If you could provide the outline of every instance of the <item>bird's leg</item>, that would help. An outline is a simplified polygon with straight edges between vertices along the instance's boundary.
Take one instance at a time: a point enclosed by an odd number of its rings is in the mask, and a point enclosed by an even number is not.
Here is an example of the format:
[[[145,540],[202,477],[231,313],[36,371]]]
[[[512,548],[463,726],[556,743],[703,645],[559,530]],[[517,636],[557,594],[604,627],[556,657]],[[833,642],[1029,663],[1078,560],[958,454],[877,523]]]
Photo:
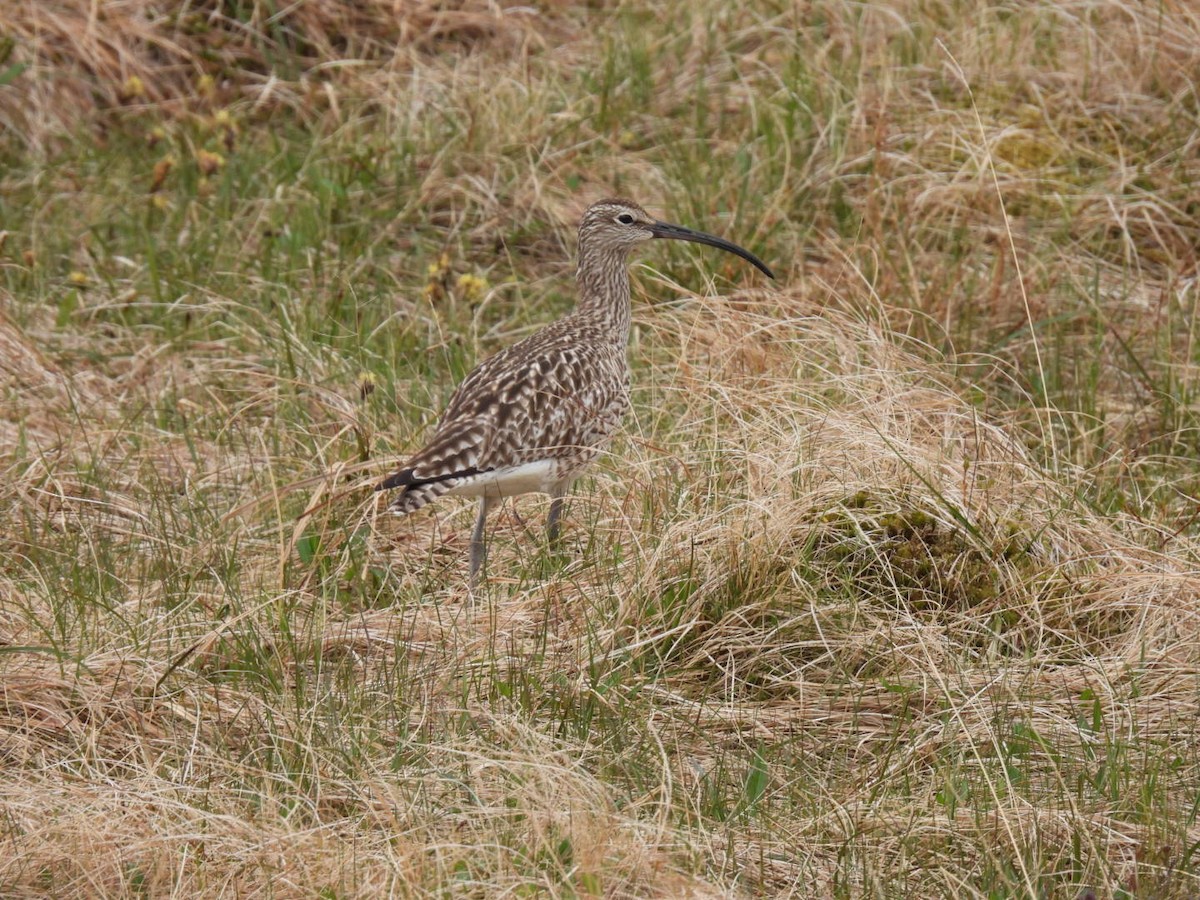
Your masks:
[[[493,502],[492,498],[483,495],[480,500],[477,518],[472,535],[470,545],[470,569],[469,580],[472,587],[477,583],[478,575],[486,558],[486,549],[484,536],[485,524],[489,510]]]
[[[547,534],[548,542],[552,550],[557,549],[561,535],[561,517],[564,504],[564,499],[569,489],[569,482],[559,482],[550,492],[552,500],[547,520]]]

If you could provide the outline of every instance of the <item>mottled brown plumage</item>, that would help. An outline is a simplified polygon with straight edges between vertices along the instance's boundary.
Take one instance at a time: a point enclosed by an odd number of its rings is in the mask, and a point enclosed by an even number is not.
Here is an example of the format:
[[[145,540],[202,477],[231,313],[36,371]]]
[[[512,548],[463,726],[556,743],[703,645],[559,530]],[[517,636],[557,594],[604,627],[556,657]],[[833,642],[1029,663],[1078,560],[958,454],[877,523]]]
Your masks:
[[[471,544],[471,579],[475,579],[484,558],[483,528],[490,505],[500,497],[542,491],[553,496],[548,527],[552,541],[556,539],[562,500],[571,482],[592,462],[617,429],[629,405],[629,369],[626,350],[631,319],[627,256],[634,246],[656,237],[708,243],[744,257],[771,277],[769,269],[748,251],[716,237],[654,220],[639,206],[627,200],[605,200],[588,207],[579,227],[578,304],[570,314],[480,363],[456,389],[429,443],[376,489],[402,489],[390,507],[398,514],[410,513],[443,495],[476,495],[482,499]]]

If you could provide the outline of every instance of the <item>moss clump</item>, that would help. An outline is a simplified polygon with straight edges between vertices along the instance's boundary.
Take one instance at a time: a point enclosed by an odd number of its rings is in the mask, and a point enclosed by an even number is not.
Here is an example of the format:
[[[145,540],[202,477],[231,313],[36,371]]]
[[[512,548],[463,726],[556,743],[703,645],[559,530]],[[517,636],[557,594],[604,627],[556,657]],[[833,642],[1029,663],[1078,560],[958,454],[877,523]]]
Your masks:
[[[915,503],[892,501],[889,508],[865,491],[858,491],[822,518],[828,530],[817,544],[817,559],[836,564],[838,580],[850,579],[864,591],[898,595],[914,610],[953,609],[964,610],[989,605],[1002,595],[1015,567],[1033,563],[1019,524],[1007,522],[992,541],[983,541],[957,526],[949,524]]]

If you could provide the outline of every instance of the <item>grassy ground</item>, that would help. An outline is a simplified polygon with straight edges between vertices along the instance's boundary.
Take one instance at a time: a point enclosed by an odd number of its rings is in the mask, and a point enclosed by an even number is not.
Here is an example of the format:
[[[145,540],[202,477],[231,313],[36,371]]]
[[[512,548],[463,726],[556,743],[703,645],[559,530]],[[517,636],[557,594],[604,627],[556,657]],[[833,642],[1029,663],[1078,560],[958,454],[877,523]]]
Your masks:
[[[1200,892],[1200,464],[1197,248],[1200,244],[1200,17],[1189,3],[772,2],[453,4],[205,2],[168,14],[160,3],[17,2],[0,11],[0,829],[0,892],[6,896],[476,897],[1191,897]],[[635,270],[635,414],[569,507],[566,560],[549,557],[539,538],[545,500],[526,497],[495,515],[489,584],[474,604],[464,590],[469,508],[454,501],[400,522],[382,515],[368,486],[421,440],[455,383],[475,362],[571,307],[573,224],[591,199],[630,195],[664,218],[726,235],[759,253],[781,277],[769,287],[738,260],[686,245],[651,246]]]

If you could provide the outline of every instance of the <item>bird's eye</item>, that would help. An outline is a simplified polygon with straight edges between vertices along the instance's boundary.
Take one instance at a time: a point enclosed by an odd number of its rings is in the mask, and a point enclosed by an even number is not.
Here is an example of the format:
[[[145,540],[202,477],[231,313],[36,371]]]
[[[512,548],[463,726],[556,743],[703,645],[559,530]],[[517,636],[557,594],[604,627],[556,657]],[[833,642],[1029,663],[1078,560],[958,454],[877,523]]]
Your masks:
[[[632,215],[625,213],[627,214],[621,214],[616,217],[617,222],[624,225],[633,225],[635,220]]]

